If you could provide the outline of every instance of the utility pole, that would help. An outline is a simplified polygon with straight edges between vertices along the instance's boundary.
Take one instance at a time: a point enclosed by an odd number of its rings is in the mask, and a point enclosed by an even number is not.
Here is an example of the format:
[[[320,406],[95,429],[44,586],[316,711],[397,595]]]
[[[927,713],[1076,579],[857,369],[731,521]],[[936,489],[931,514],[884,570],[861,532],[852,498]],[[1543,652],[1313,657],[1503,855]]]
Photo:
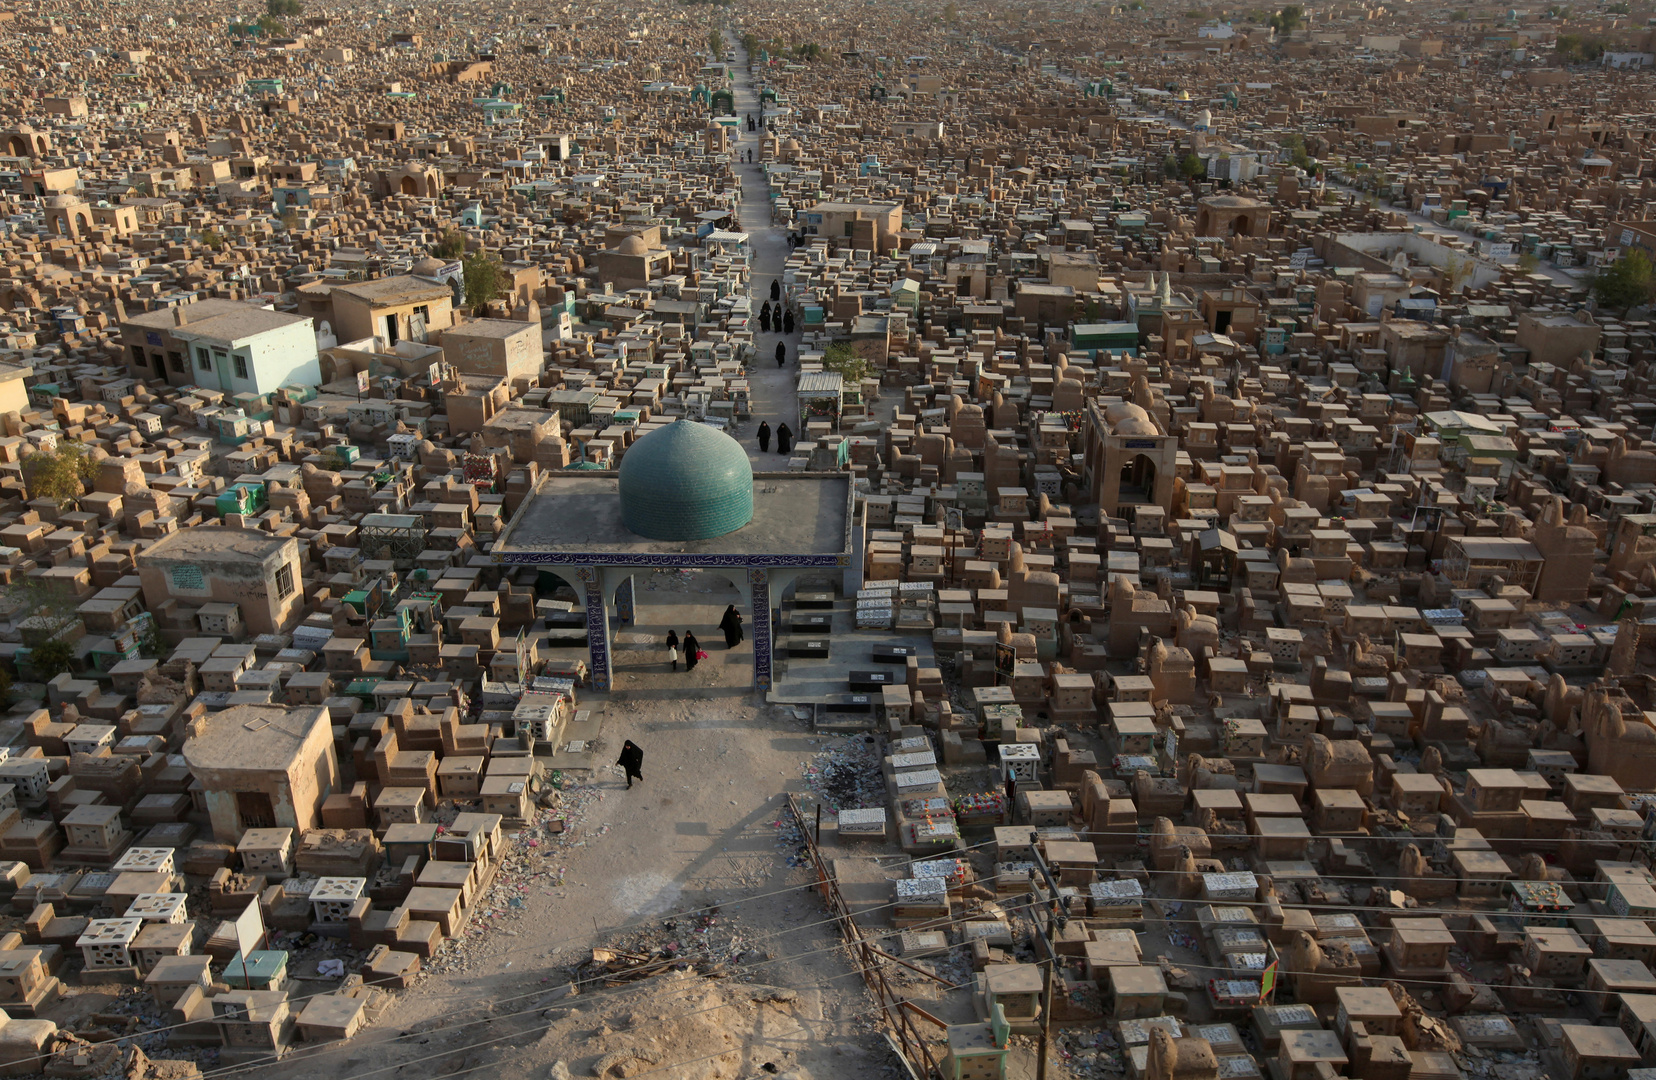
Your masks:
[[[964,509],[951,507],[943,507],[944,524],[948,537],[948,583],[952,588],[956,583],[956,564],[957,530],[964,530]]]
[[[1035,911],[1035,932],[1045,948],[1047,959],[1044,975],[1036,1080],[1046,1080],[1051,1018],[1056,977],[1057,954],[1052,935],[1054,928],[1061,931],[1066,924],[1068,917],[1059,898],[1058,884],[1039,848],[1040,839],[1037,831],[1031,829],[1030,842],[1034,862],[1047,887],[1048,897],[1044,904],[1036,903],[1036,909],[1044,907],[1048,923],[1044,929],[1039,922],[1039,910]]]

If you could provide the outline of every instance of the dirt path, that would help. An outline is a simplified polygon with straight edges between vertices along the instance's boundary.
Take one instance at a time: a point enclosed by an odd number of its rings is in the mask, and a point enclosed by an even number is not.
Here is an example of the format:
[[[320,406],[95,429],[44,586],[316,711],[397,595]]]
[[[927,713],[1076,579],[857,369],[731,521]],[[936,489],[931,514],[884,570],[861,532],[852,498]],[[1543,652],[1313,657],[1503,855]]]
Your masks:
[[[558,1059],[587,1060],[584,1044],[562,1045],[543,1016],[548,996],[568,981],[568,967],[587,958],[594,943],[626,927],[658,927],[678,913],[719,905],[716,934],[735,936],[727,962],[747,966],[752,981],[799,991],[786,1016],[756,1014],[750,1004],[706,1014],[762,1061],[780,1054],[800,1080],[842,1075],[849,1062],[884,1052],[859,1019],[871,1006],[858,976],[847,966],[823,907],[806,876],[778,846],[777,820],[786,813],[784,792],[803,790],[802,765],[831,744],[785,708],[762,706],[750,692],[751,646],[745,642],[728,651],[715,627],[726,604],[739,601],[733,587],[718,575],[665,573],[639,579],[638,624],[618,633],[614,693],[582,697],[580,707],[604,710],[602,762],[612,762],[622,741],[630,738],[644,748],[643,783],[628,790],[620,773],[604,766],[588,780],[572,775],[566,798],[583,808],[557,861],[562,874],[516,883],[481,906],[505,912],[437,957],[437,973],[397,996],[380,1022],[345,1045],[303,1053],[264,1073],[310,1077],[333,1065],[378,1075],[442,1075],[495,1062],[544,1068]],[[694,628],[709,657],[693,672],[669,671],[660,643],[668,628]],[[678,995],[641,990],[664,1019],[675,1014],[674,996],[701,1000],[688,983]],[[581,1009],[627,1010],[632,993],[604,1002],[606,991]],[[699,933],[678,919],[669,935]],[[664,1063],[680,1060],[666,1044]],[[512,896],[523,906],[506,910]]]
[[[742,180],[741,227],[750,234],[752,298],[756,313],[770,297],[771,282],[780,280],[789,251],[783,228],[772,224],[769,183],[759,159],[761,131],[747,132],[744,119],[751,114],[757,122],[760,112],[760,97],[747,67],[748,56],[739,43],[734,46],[738,69],[733,88],[736,115],[744,120],[735,152],[741,160],[751,148],[755,162],[739,161],[735,168]],[[741,435],[755,467],[773,470],[785,468],[785,459],[777,453],[774,440],[769,453],[761,453],[753,433],[763,419],[775,430],[784,420],[796,435],[799,431],[796,387],[799,334],[786,336],[773,332],[755,332],[757,355],[749,373],[753,419]],[[778,369],[773,358],[777,343],[786,341],[788,364]]]
[[[865,1018],[872,1004],[841,950],[824,908],[800,869],[778,847],[776,821],[786,813],[784,792],[802,790],[802,765],[830,745],[787,709],[763,706],[751,692],[751,644],[727,650],[716,627],[726,604],[741,602],[733,587],[718,575],[665,573],[638,577],[637,623],[616,633],[613,693],[583,697],[579,706],[604,712],[599,762],[612,763],[624,739],[644,748],[643,784],[627,791],[621,773],[606,765],[589,778],[573,776],[565,798],[581,811],[555,860],[555,872],[518,880],[480,906],[503,913],[437,957],[434,973],[395,999],[380,1022],[345,1045],[303,1053],[264,1073],[311,1077],[331,1070],[382,1077],[526,1070],[537,1077],[559,1059],[583,1075],[604,1036],[617,1029],[636,1033],[667,1066],[714,1046],[732,1045],[756,1063],[780,1062],[796,1080],[882,1073],[889,1058]],[[730,957],[753,981],[799,991],[786,1010],[740,1001],[722,1004],[689,984],[573,998],[548,1012],[549,997],[568,980],[568,966],[587,958],[594,943],[634,926],[688,928],[674,914],[718,904],[721,930],[737,939]],[[789,365],[779,369],[772,358],[781,334],[761,333],[750,379],[754,418],[736,431],[758,469],[785,468],[775,443],[762,455],[753,434],[761,420],[796,428],[797,334],[788,339]],[[759,163],[736,165],[742,180],[741,227],[751,235],[753,297],[762,305],[787,258],[784,230],[770,224],[769,186]],[[693,672],[669,671],[661,643],[668,629],[693,629],[709,657]],[[738,44],[735,114],[759,116],[759,98]],[[675,1027],[677,1015],[693,1007],[712,1032]],[[760,141],[743,124],[738,143],[741,158]],[[700,1077],[687,1067],[661,1076]]]

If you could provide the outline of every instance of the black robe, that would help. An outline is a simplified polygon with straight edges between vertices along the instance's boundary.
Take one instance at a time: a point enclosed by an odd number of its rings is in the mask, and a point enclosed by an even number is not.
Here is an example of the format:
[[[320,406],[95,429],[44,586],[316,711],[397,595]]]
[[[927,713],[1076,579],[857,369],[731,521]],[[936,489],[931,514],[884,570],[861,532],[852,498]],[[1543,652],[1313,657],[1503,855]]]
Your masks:
[[[743,635],[740,615],[735,611],[734,606],[729,606],[720,623],[720,628],[724,635],[727,649],[733,648],[743,640]]]

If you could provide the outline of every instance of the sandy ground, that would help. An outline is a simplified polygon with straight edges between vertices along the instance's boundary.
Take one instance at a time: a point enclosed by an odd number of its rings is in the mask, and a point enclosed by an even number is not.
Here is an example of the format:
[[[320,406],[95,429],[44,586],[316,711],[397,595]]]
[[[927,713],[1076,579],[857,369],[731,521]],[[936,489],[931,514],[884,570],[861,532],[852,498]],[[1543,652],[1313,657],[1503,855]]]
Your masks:
[[[619,1075],[655,1074],[688,1080],[771,1075],[811,1078],[899,1075],[871,1020],[873,1001],[842,948],[804,869],[779,848],[776,822],[787,813],[784,792],[804,790],[801,767],[834,740],[814,735],[790,708],[764,706],[751,691],[751,645],[727,650],[716,626],[726,604],[741,600],[720,575],[666,573],[639,577],[637,623],[615,634],[614,692],[581,703],[604,712],[598,770],[571,791],[585,809],[574,832],[587,838],[560,855],[559,872],[525,890],[516,916],[444,948],[431,975],[393,1000],[381,1021],[346,1044],[303,1051],[262,1073],[309,1077],[347,1071],[353,1078],[480,1075],[558,1076],[560,1062],[578,1077],[615,1063]],[[704,978],[694,969],[565,997],[571,973],[597,943],[681,946],[696,935],[728,978]],[[760,333],[750,379],[754,417],[735,429],[757,469],[786,467],[773,440],[769,454],[760,453],[754,434],[761,419],[795,427],[798,334],[787,337],[790,363],[779,369],[772,358],[781,334]],[[765,301],[789,251],[781,229],[771,226],[767,187],[759,164],[742,164],[741,226],[752,234],[754,304]],[[662,642],[667,629],[693,629],[709,657],[692,672],[669,670]],[[644,783],[629,790],[611,762],[626,738],[644,748]],[[758,115],[758,95],[745,73],[736,80],[736,113]],[[744,124],[738,149],[758,147]]]
[[[735,591],[715,575],[669,578],[639,592],[640,616],[652,624],[621,632],[615,693],[582,704],[603,703],[605,760],[628,738],[644,748],[643,783],[628,790],[620,773],[607,765],[593,773],[597,790],[577,828],[590,841],[568,853],[561,886],[532,889],[522,917],[461,942],[463,971],[429,977],[396,999],[378,1025],[337,1049],[307,1052],[265,1072],[312,1076],[339,1065],[355,1076],[442,1075],[499,1061],[518,1075],[542,1076],[559,1059],[584,1076],[602,1055],[635,1043],[658,1057],[661,1066],[724,1051],[726,1035],[745,1064],[720,1059],[670,1072],[683,1078],[757,1075],[767,1060],[800,1078],[839,1076],[854,1061],[859,1075],[886,1058],[882,1042],[859,1018],[872,1007],[813,891],[789,888],[809,884],[808,870],[789,865],[774,823],[786,812],[784,791],[802,791],[801,766],[826,744],[787,708],[764,707],[750,691],[751,647],[727,651],[714,626]],[[638,926],[631,940],[679,941],[702,932],[716,941],[715,953],[742,978],[792,991],[787,1000],[756,1003],[746,981],[703,979],[691,971],[557,1001],[572,966],[586,960],[595,941]],[[668,626],[695,626],[709,657],[694,672],[670,671],[659,643]],[[719,906],[710,927],[680,913]],[[600,1027],[624,1033],[610,1040]]]
[[[777,452],[777,444],[773,438],[768,454],[759,451],[755,433],[762,420],[768,422],[774,432],[784,421],[797,436],[800,430],[797,415],[797,354],[801,335],[755,331],[756,357],[749,370],[751,420],[739,424],[733,432],[746,446],[755,469],[770,470],[786,469],[787,459]],[[789,251],[783,229],[771,224],[769,189],[759,158],[759,132],[748,133],[744,121],[737,146],[739,158],[752,148],[756,161],[736,165],[743,184],[739,216],[742,229],[749,233],[752,256],[750,271],[756,328],[759,308],[769,299],[772,280],[779,281]],[[744,118],[750,114],[759,118],[759,98],[743,62],[734,86],[735,114]],[[789,362],[779,369],[773,360],[777,342],[786,342]],[[738,45],[738,61],[746,60]]]

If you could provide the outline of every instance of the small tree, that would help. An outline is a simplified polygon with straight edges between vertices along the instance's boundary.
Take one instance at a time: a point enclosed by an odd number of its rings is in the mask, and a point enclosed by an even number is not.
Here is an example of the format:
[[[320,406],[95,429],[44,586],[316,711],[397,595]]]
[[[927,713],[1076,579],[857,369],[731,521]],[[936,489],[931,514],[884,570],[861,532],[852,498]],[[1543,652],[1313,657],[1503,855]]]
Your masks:
[[[1290,163],[1309,173],[1313,170],[1314,163],[1307,152],[1303,136],[1296,133],[1289,135],[1282,139],[1280,145],[1288,151]]]
[[[722,56],[725,45],[724,36],[720,31],[714,30],[709,32],[709,36],[707,40],[709,52],[714,60],[718,60]]]
[[[1656,294],[1656,274],[1649,259],[1641,249],[1631,248],[1613,264],[1596,273],[1592,281],[1591,288],[1600,305],[1610,308],[1619,308],[1625,313],[1633,307],[1649,303]]]
[[[30,499],[52,499],[61,507],[71,506],[83,491],[83,486],[91,483],[96,475],[96,463],[84,445],[76,442],[63,442],[54,450],[36,452],[23,459],[22,468]]]
[[[225,245],[225,240],[222,234],[213,229],[205,229],[199,234],[199,238],[203,245],[216,252],[222,250]]]
[[[478,251],[464,260],[462,272],[466,302],[479,312],[491,301],[502,295],[506,288],[506,272],[503,266],[486,252]]]
[[[1446,294],[1456,294],[1472,277],[1477,265],[1472,260],[1453,255],[1449,255],[1441,272],[1444,281]]]
[[[1175,155],[1170,154],[1165,157],[1163,165],[1164,175],[1169,178],[1176,178],[1179,174],[1179,160]]]
[[[1206,174],[1206,166],[1202,159],[1194,153],[1190,151],[1179,161],[1179,171],[1181,176],[1188,180],[1194,180]]]
[[[1555,53],[1562,63],[1573,64],[1596,62],[1601,58],[1605,50],[1605,44],[1602,40],[1586,38],[1576,34],[1566,34],[1557,36],[1555,44]]]
[[[274,17],[297,17],[303,13],[303,0],[267,0],[267,14]]]
[[[1303,8],[1298,5],[1286,5],[1273,17],[1268,24],[1271,28],[1278,30],[1286,37],[1291,36],[1294,30],[1303,23]]]
[[[451,227],[445,231],[439,240],[433,246],[431,250],[433,257],[449,261],[460,258],[465,253],[466,237],[460,230]]]
[[[872,364],[865,358],[856,353],[850,345],[845,343],[833,343],[825,349],[822,363],[825,370],[839,374],[846,384],[855,385],[872,373]]]
[[[1539,257],[1533,252],[1524,252],[1517,258],[1517,264],[1520,271],[1526,275],[1535,273],[1539,267],[1540,261]]]
[[[44,682],[73,669],[74,649],[70,642],[54,638],[30,650],[29,661],[38,679]]]
[[[153,618],[145,620],[142,627],[137,636],[137,644],[140,656],[148,658],[160,658],[164,649]]]
[[[72,642],[59,636],[79,621],[76,598],[65,584],[37,578],[16,582],[4,591],[3,599],[8,619],[17,630],[25,646],[30,649],[30,663],[39,679],[44,681],[72,668],[75,650]]]

